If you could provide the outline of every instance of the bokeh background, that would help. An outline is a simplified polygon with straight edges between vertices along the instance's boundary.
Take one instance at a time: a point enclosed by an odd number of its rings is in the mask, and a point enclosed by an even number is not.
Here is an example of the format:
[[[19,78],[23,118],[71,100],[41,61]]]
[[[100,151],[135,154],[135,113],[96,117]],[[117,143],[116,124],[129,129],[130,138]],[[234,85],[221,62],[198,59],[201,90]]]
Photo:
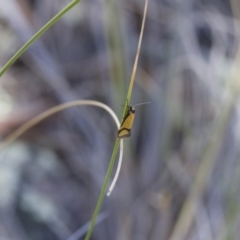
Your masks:
[[[239,30],[240,2],[236,0],[150,0],[138,69],[131,104],[150,101],[151,104],[138,106],[131,138],[124,140],[123,164],[118,182],[111,196],[105,199],[91,240],[238,240],[240,236],[240,136],[239,101],[240,79]],[[83,239],[97,201],[113,148],[117,130],[113,121],[106,112],[95,107],[80,106],[66,110],[45,120],[30,130],[0,153],[0,240],[72,240]],[[82,0],[25,52],[0,79],[0,129],[1,141],[19,126],[50,107],[73,100],[88,99],[100,101],[111,107],[121,119],[122,113],[137,47],[144,5],[144,0]],[[43,25],[71,1],[64,0],[0,0],[0,66],[4,65],[17,50]]]

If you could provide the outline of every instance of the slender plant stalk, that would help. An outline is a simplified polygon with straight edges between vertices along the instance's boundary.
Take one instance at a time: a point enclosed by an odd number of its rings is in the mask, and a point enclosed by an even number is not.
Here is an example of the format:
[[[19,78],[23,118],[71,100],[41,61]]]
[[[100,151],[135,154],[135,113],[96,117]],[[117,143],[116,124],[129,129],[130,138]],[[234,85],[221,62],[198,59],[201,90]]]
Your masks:
[[[140,52],[143,35],[145,24],[147,12],[148,6],[148,0],[145,0],[145,3],[143,17],[141,28],[138,45],[137,50],[137,51],[133,68],[132,73],[128,90],[127,96],[123,113],[123,117],[125,116],[127,109],[127,107],[130,101],[132,93],[134,83],[136,75],[136,71],[137,69]]]
[[[84,240],[89,240],[92,234],[97,216],[98,216],[106,191],[108,184],[112,171],[115,161],[117,152],[119,147],[120,139],[117,139],[115,143],[113,151],[110,162],[108,168],[105,178],[100,194],[98,201],[93,214],[91,221],[90,226]]]
[[[118,138],[115,143],[112,155],[107,172],[100,194],[97,204],[92,217],[90,226],[84,240],[89,240],[92,234],[96,219],[99,213],[105,194],[109,179],[111,175],[115,160],[119,145],[120,140]],[[147,11],[148,5],[148,0],[145,0],[144,12],[143,17],[140,34],[135,60],[132,73],[129,87],[124,109],[123,114],[123,118],[125,114],[127,109],[127,106],[130,100],[135,79],[138,62],[141,46],[143,34],[146,18]]]
[[[127,96],[127,100],[130,101],[131,96],[134,83],[135,80],[137,67],[139,58],[140,52],[142,41],[143,35],[145,24],[147,12],[148,4],[148,0],[145,0],[145,3],[143,17],[141,28],[139,39],[137,50],[137,51],[133,68],[131,78],[129,87]]]
[[[31,44],[35,41],[46,31],[56,22],[66,13],[72,8],[79,2],[82,0],[74,0],[70,3],[63,9],[57,14],[46,24],[26,43],[21,47],[18,51],[5,65],[0,71],[0,77],[4,74],[15,61],[26,51]]]

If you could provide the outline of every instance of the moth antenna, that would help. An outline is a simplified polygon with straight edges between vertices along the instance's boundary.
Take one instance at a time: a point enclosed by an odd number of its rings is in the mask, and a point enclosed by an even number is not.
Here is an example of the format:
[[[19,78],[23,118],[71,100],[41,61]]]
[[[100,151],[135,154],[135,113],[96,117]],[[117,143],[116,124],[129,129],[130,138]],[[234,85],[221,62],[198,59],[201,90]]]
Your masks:
[[[150,104],[152,102],[145,102],[137,104],[136,104],[131,107],[135,107],[139,105]]]

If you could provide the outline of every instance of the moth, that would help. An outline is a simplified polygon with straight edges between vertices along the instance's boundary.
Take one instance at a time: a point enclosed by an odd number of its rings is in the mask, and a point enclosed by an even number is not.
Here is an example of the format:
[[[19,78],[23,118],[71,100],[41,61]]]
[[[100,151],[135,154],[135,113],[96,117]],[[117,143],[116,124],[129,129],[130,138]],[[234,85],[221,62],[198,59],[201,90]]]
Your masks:
[[[126,114],[123,119],[122,123],[118,131],[117,136],[117,137],[121,139],[122,138],[127,138],[131,136],[131,129],[134,121],[135,115],[135,106],[144,104],[148,104],[150,102],[145,102],[147,103],[140,103],[133,106],[128,106],[128,108]]]

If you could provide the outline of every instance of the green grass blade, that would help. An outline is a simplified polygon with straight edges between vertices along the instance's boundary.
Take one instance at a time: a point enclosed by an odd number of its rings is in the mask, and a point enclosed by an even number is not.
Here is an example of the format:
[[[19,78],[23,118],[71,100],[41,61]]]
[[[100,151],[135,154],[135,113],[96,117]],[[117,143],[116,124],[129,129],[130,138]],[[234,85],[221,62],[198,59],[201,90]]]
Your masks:
[[[23,54],[32,43],[36,40],[46,31],[56,22],[66,13],[72,8],[79,2],[82,0],[74,0],[69,4],[57,14],[48,22],[26,43],[21,47],[18,51],[5,65],[0,71],[0,77],[4,74],[13,63]]]
[[[85,240],[89,240],[92,234],[97,216],[98,216],[102,203],[105,196],[106,191],[108,184],[112,171],[115,161],[117,152],[119,147],[120,139],[117,139],[115,143],[113,151],[109,165],[105,178],[100,194],[97,204],[94,211],[93,216],[91,220],[90,226],[88,230],[87,234],[84,239]]]

